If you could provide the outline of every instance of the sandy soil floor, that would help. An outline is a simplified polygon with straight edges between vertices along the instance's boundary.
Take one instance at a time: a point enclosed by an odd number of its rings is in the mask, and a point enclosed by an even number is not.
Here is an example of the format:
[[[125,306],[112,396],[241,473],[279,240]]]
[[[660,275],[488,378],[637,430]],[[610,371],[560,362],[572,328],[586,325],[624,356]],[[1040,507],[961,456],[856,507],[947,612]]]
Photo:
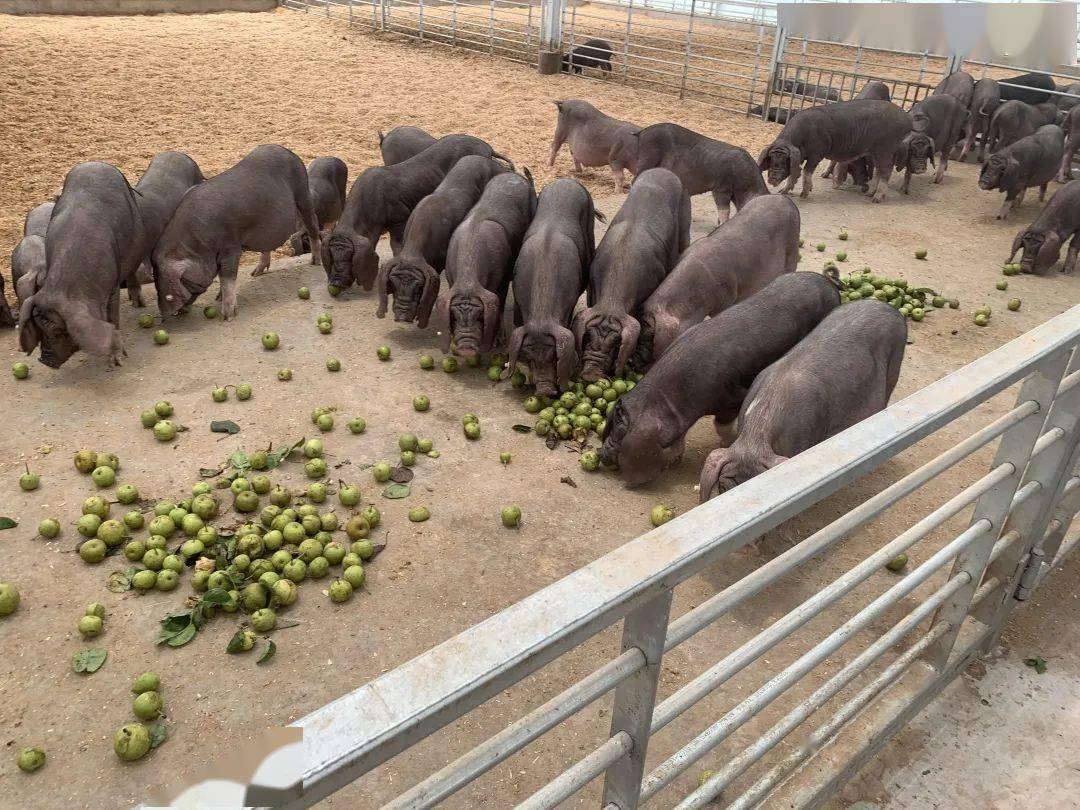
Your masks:
[[[654,486],[630,492],[608,475],[585,476],[571,454],[509,430],[523,416],[516,393],[489,385],[481,372],[422,373],[414,358],[434,348],[432,336],[373,318],[373,298],[357,292],[333,301],[320,286],[321,270],[287,258],[268,276],[241,285],[239,320],[208,323],[195,313],[169,323],[171,344],[156,348],[125,302],[122,313],[129,362],[117,372],[81,355],[55,373],[34,362],[29,382],[0,379],[5,424],[0,444],[0,514],[18,517],[23,525],[4,533],[0,580],[19,583],[24,605],[0,630],[0,775],[8,785],[0,807],[124,806],[142,799],[153,785],[187,775],[269,726],[288,723],[643,532],[651,505],[665,501],[683,512],[697,502],[693,484],[715,437],[705,420],[693,429],[684,461]],[[571,170],[565,151],[553,171],[544,166],[558,97],[585,97],[613,115],[643,122],[670,119],[757,151],[776,129],[615,85],[539,76],[525,67],[472,55],[380,41],[283,10],[275,14],[93,19],[7,18],[0,23],[0,186],[0,256],[16,243],[25,209],[54,193],[70,165],[86,158],[113,161],[134,181],[154,152],[175,147],[192,153],[208,175],[222,170],[259,142],[283,142],[305,158],[337,153],[356,171],[377,161],[376,130],[410,122],[437,132],[468,131],[486,138],[546,182]],[[309,411],[322,403],[368,417],[368,433],[354,437],[339,427],[326,438],[336,477],[358,482],[385,513],[386,552],[369,567],[368,591],[344,606],[334,606],[310,583],[290,614],[303,624],[277,633],[278,655],[267,667],[223,652],[237,620],[221,618],[180,651],[152,646],[157,620],[182,601],[182,592],[142,596],[108,593],[103,583],[115,564],[88,567],[73,553],[77,507],[93,486],[71,468],[71,454],[85,444],[121,455],[121,478],[154,500],[184,495],[203,468],[219,463],[238,447],[253,448],[310,434]],[[1006,294],[993,290],[1011,236],[1038,208],[1031,200],[1008,225],[993,220],[1000,198],[975,189],[975,167],[953,165],[941,187],[918,177],[908,199],[893,193],[878,207],[851,191],[820,188],[800,206],[807,245],[823,240],[833,254],[840,228],[847,228],[849,263],[934,286],[964,302],[915,325],[897,396],[905,395],[1070,307],[1080,298],[1080,277],[1015,278]],[[666,658],[661,694],[669,693],[912,523],[985,469],[984,451],[779,585],[683,645]],[[327,802],[330,807],[374,807],[608,659],[619,646],[611,630]],[[602,700],[447,803],[453,807],[507,807],[582,755],[607,732],[609,706]],[[654,740],[649,759],[657,763],[893,581],[885,572],[725,686]],[[766,537],[760,555],[799,540],[956,440],[1009,404],[1006,395]],[[1076,562],[1049,581],[1038,611],[1028,610],[1008,632],[1014,656],[1035,649],[1059,671],[1080,677],[1078,657],[1060,648],[1053,629],[1079,619]],[[111,733],[131,718],[127,688],[133,675],[150,667],[163,674],[171,739],[143,763],[123,767],[111,752]],[[443,457],[421,462],[410,499],[382,500],[364,466],[393,454],[396,436],[407,429],[433,438]],[[88,679],[70,671],[77,618],[92,599],[107,604],[106,666]],[[756,567],[761,557],[739,555],[683,585],[676,594],[677,614]],[[161,445],[137,427],[138,411],[165,397],[189,430],[173,445]],[[780,716],[770,707],[700,765],[712,768]],[[48,749],[50,762],[36,778],[16,774],[12,752],[34,743]],[[256,390],[250,403],[212,404],[210,387],[247,380]],[[32,527],[51,514],[65,526],[57,543],[35,541]],[[497,509],[513,501],[527,516],[519,533],[500,528]],[[457,421],[468,410],[484,420],[484,439],[466,443]],[[716,219],[711,200],[696,200],[694,235],[706,234]],[[585,177],[609,215],[619,206],[602,174]],[[42,475],[42,489],[26,495],[14,486],[25,462]],[[225,440],[207,431],[209,420],[233,418],[243,430]],[[996,309],[990,328],[972,325],[971,310],[985,300]],[[324,308],[336,315],[333,335],[320,336],[312,322]],[[14,332],[0,336],[0,362],[19,359]],[[283,348],[271,355],[258,346],[265,329],[281,332]],[[846,659],[839,657],[790,695],[803,696]],[[431,507],[430,522],[410,525],[405,511],[418,503]],[[942,532],[914,548],[917,562],[952,535]],[[299,466],[291,463],[273,477],[295,487],[303,480]],[[408,404],[421,391],[432,398],[432,411],[417,415]],[[696,767],[675,784],[683,796],[701,770]],[[592,785],[573,806],[595,806],[598,794]],[[392,345],[394,360],[378,364],[373,349]],[[329,355],[343,360],[342,375],[322,370]],[[1025,302],[1019,313],[1004,311],[1004,300],[1015,295]],[[876,633],[914,605],[910,600],[874,629]],[[803,269],[820,268],[820,256],[807,250]],[[281,366],[294,368],[292,384],[275,380]],[[310,303],[294,295],[301,283],[314,289]],[[929,249],[929,261],[913,260],[916,245]],[[505,448],[515,459],[504,469],[497,454]]]

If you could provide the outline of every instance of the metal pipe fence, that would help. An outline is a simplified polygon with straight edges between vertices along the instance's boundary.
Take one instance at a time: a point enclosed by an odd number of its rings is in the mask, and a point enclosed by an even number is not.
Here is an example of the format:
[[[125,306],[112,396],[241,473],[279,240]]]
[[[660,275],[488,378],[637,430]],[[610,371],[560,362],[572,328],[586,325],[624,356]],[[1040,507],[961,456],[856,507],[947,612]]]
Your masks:
[[[540,669],[591,642],[605,629],[622,623],[622,648],[588,675],[399,795],[389,808],[428,808],[446,799],[608,694],[612,703],[608,736],[519,805],[528,808],[552,808],[602,776],[604,810],[631,810],[671,789],[680,775],[707,756],[722,757],[722,766],[683,797],[664,795],[664,806],[702,808],[723,792],[731,807],[750,808],[786,789],[785,806],[817,806],[997,638],[1008,617],[1078,545],[1069,530],[1080,507],[1080,314],[1079,305],[842,433],[607,555],[294,723],[303,730],[306,764],[303,794],[288,807],[306,807],[381,765]],[[665,655],[786,576],[795,575],[841,540],[917,492],[925,503],[929,485],[993,446],[991,465],[889,541],[670,694],[656,700]],[[673,594],[681,583],[884,464],[946,426],[958,428],[962,419],[967,436],[686,613],[672,616]],[[710,716],[721,684],[758,667],[767,679],[712,719],[660,763],[649,758],[649,743],[658,733],[687,732],[685,724],[670,725],[711,698]],[[893,557],[921,544],[923,563],[885,586],[873,576]],[[988,399],[1016,391],[1014,406],[971,432],[966,429]],[[784,667],[769,667],[763,656],[796,632],[805,651]],[[822,637],[804,633],[811,621],[834,628]],[[792,738],[820,713],[825,716],[793,742]],[[764,731],[751,720],[769,711]]]

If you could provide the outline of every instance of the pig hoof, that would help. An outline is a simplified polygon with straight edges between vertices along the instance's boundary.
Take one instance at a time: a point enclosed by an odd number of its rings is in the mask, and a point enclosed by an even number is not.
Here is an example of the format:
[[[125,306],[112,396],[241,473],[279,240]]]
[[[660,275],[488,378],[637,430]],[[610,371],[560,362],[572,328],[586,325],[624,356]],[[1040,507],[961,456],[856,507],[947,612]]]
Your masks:
[[[321,266],[322,264],[321,260],[321,256],[317,253],[313,252],[311,255],[311,265],[316,266]]]
[[[265,274],[268,268],[256,267],[251,274],[252,277],[257,277]]]

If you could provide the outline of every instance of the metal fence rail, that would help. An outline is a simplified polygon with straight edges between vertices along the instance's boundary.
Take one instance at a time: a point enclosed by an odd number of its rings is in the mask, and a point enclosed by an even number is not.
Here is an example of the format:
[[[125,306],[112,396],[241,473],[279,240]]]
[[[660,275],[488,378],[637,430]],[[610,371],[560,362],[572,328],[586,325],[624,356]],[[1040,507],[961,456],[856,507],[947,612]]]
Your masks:
[[[598,669],[396,798],[390,808],[430,807],[450,796],[609,692],[613,694],[612,722],[607,739],[520,805],[549,809],[604,774],[602,807],[627,810],[649,800],[769,706],[780,707],[779,720],[725,756],[723,766],[681,800],[665,795],[664,806],[701,808],[751,770],[750,782],[725,799],[741,809],[761,802],[846,730],[853,719],[882,719],[861,732],[845,761],[804,786],[792,806],[813,806],[828,795],[995,639],[1011,613],[1078,544],[1068,532],[1080,502],[1080,313],[1080,305],[848,430],[603,557],[293,724],[303,729],[307,765],[303,795],[289,807],[306,807],[380,765],[616,623],[623,622],[622,651]],[[961,462],[994,442],[997,446],[990,468],[887,543],[659,702],[655,698],[664,655]],[[679,617],[671,617],[672,592],[680,583],[874,469],[1019,382],[1015,406],[778,556]],[[647,760],[649,739],[817,617],[835,627],[676,751],[658,764]],[[924,562],[852,612],[846,599],[894,556],[941,532],[949,533]],[[830,713],[796,745],[778,746],[826,707]],[[811,674],[820,677],[815,689],[804,689]],[[968,528],[957,532],[952,523],[963,517]]]

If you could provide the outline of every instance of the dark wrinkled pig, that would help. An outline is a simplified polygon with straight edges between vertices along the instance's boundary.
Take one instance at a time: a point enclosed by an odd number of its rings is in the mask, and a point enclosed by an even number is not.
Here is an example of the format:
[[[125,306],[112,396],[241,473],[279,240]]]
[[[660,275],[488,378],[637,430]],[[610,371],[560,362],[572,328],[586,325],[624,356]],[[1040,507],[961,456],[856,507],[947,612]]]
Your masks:
[[[574,317],[573,328],[578,354],[582,362],[582,378],[591,382],[601,378],[620,374],[636,346],[640,332],[639,309],[669,273],[689,243],[690,203],[676,175],[666,169],[650,169],[638,175],[625,201],[600,242],[590,268],[588,291],[588,307]]]
[[[609,166],[612,147],[620,137],[632,133],[638,129],[634,124],[607,116],[588,102],[574,99],[553,102],[558,110],[557,124],[548,165],[554,166],[557,154],[563,144],[568,143],[576,171],[580,173],[584,166]],[[621,177],[612,170],[617,190],[621,190]]]
[[[876,203],[884,197],[885,185],[892,173],[894,156],[903,139],[913,128],[911,116],[891,103],[875,99],[857,99],[805,110],[787,124],[774,142],[764,149],[759,158],[759,169],[768,173],[769,183],[774,186],[787,179],[787,184],[781,193],[789,193],[802,173],[803,178],[802,197],[807,197],[812,189],[813,172],[821,161],[827,158],[842,162],[849,162],[865,156],[871,158],[874,166],[874,180],[869,192]]]
[[[891,94],[887,85],[880,81],[874,80],[866,83],[854,98],[859,99],[874,99],[886,101],[891,101]],[[873,171],[873,167],[869,160],[865,157],[848,167],[854,180],[865,192],[868,187],[868,183]],[[832,177],[837,165],[837,161],[830,161],[828,168],[821,176],[825,178]],[[840,177],[841,185],[844,179]]]
[[[933,91],[933,95],[949,95],[959,102],[960,106],[967,111],[970,107],[974,91],[975,80],[970,74],[963,70],[959,70],[943,78]]]
[[[643,305],[641,311],[641,334],[631,364],[642,371],[664,354],[678,336],[707,317],[714,317],[727,308],[757,292],[779,275],[795,271],[799,252],[800,215],[797,207],[789,198],[777,195],[768,195],[751,200],[738,214],[706,236],[695,241],[682,253],[675,267]]]
[[[78,350],[109,358],[112,364],[119,366],[123,352],[119,329],[119,288],[134,274],[146,253],[146,240],[133,189],[119,170],[106,163],[90,162],[76,165],[66,176],[45,237],[48,269],[37,291],[22,301],[20,309],[20,347],[28,354],[40,344],[40,362],[57,369]]]
[[[991,118],[1001,102],[1000,88],[996,80],[985,78],[975,83],[967,124],[965,141],[958,159],[962,161],[974,146],[976,137],[980,137],[976,160],[982,162],[985,148],[987,143]]]
[[[755,378],[738,416],[738,436],[731,445],[710,452],[700,474],[699,501],[706,502],[717,490],[721,495],[885,408],[898,380],[907,340],[906,318],[885,302],[864,299],[831,311],[812,332]]]
[[[174,315],[204,292],[216,277],[220,277],[223,318],[228,319],[236,315],[236,280],[242,251],[248,250],[262,253],[252,276],[259,276],[269,268],[271,252],[288,241],[299,215],[313,247],[312,264],[319,264],[319,233],[310,196],[306,169],[298,156],[280,145],[263,145],[255,148],[233,167],[192,188],[182,199],[153,251],[152,257],[159,308],[163,314]]]
[[[1048,183],[1055,177],[1061,162],[1064,144],[1064,135],[1060,127],[1053,125],[1045,125],[1032,135],[1025,137],[992,155],[982,167],[979,180],[979,187],[984,190],[998,189],[1006,194],[1006,199],[996,219],[1005,219],[1010,209],[1020,208],[1028,187],[1040,186],[1039,201],[1044,199]]]
[[[911,131],[901,142],[894,156],[894,168],[898,171],[903,171],[904,175],[900,190],[905,194],[909,194],[910,180],[913,175],[926,173],[928,163],[934,165],[935,141],[926,131]]]
[[[1049,91],[1057,90],[1055,80],[1046,73],[1035,72],[1022,74],[1015,76],[1001,79],[1001,100],[1018,100],[1031,105],[1038,104],[1055,100]]]
[[[801,79],[791,79],[781,80],[780,76],[775,76],[773,87],[774,91],[780,93],[789,93],[796,96],[808,97],[821,102],[832,102],[839,101],[840,97],[839,89],[817,84],[809,83]]]
[[[377,286],[379,298],[377,317],[385,317],[389,294],[394,296],[394,321],[408,323],[415,320],[422,329],[426,327],[439,292],[440,275],[445,267],[448,247],[453,233],[479,199],[488,182],[497,174],[508,170],[503,163],[477,155],[468,155],[457,162],[434,191],[419,202],[410,215],[405,227],[402,246],[398,255],[384,262],[379,271]]]
[[[0,328],[10,328],[16,326],[17,320],[13,312],[7,303],[5,289],[5,281],[3,275],[0,273]]]
[[[479,200],[453,234],[447,252],[446,273],[449,289],[441,295],[437,304],[444,352],[450,351],[452,341],[454,354],[470,357],[489,353],[495,345],[515,260],[537,204],[532,176],[526,169],[524,177],[515,173],[501,173],[489,181]]]
[[[514,267],[513,282],[516,328],[511,336],[509,362],[505,376],[512,374],[520,361],[527,364],[537,395],[554,396],[567,387],[578,365],[574,336],[568,328],[575,304],[587,285],[589,267],[595,252],[594,219],[596,215],[590,193],[576,180],[560,179],[546,186],[539,196],[536,213],[526,233]]]
[[[632,390],[620,398],[606,424],[601,459],[605,464],[618,466],[622,476],[631,486],[652,481],[682,456],[686,432],[703,416],[713,415],[719,435],[732,438],[733,423],[756,376],[811,332],[840,302],[837,284],[824,276],[804,271],[781,275],[755,295],[686,331]]]
[[[590,39],[579,45],[575,46],[569,53],[562,55],[562,72],[569,73],[581,74],[584,68],[598,68],[605,73],[610,74],[612,70],[611,61],[613,49],[610,43],[602,39]]]
[[[953,148],[962,136],[968,112],[952,94],[938,93],[915,103],[910,112],[914,129],[902,142],[895,161],[896,169],[905,168],[905,174],[902,191],[908,194],[911,175],[924,172],[927,157],[933,162],[932,154],[938,154],[937,169],[933,181],[936,185],[942,181]],[[932,151],[930,156],[924,155],[926,143],[916,137],[920,132],[932,140]]]
[[[1058,182],[1065,183],[1071,181],[1072,160],[1080,144],[1080,106],[1073,106],[1067,113],[1062,126],[1066,139],[1061,163],[1057,178]]]
[[[400,163],[367,169],[358,176],[349,192],[342,215],[330,236],[322,243],[323,265],[330,286],[343,290],[355,283],[370,291],[378,275],[378,259],[375,248],[382,234],[389,231],[393,253],[399,253],[408,217],[418,203],[437,188],[451,168],[464,156],[473,155],[510,161],[481,139],[467,135],[456,134],[443,137],[419,154]]]
[[[138,273],[129,280],[127,288],[130,300],[137,307],[145,306],[140,285],[153,282],[152,253],[181,200],[190,188],[203,182],[205,178],[196,162],[186,154],[174,151],[167,151],[155,155],[135,187],[136,201],[142,218],[146,240],[146,255]]]
[[[784,124],[799,111],[791,110],[775,106],[770,106],[766,112],[762,105],[754,105],[748,108],[748,114],[761,117],[765,120],[782,124]]]
[[[1080,179],[1068,183],[1056,192],[1031,225],[1018,232],[1005,263],[1011,262],[1017,251],[1022,249],[1021,268],[1025,273],[1044,274],[1058,261],[1062,245],[1073,237],[1061,272],[1071,274],[1075,267],[1080,247]]]
[[[1059,112],[1056,105],[1047,102],[1037,105],[1030,105],[1018,100],[1010,100],[1000,104],[992,115],[986,140],[990,153],[994,153],[1026,136],[1033,134],[1039,127],[1056,122]]]
[[[23,237],[12,253],[10,261],[13,289],[19,302],[33,294],[44,280],[46,269],[45,237],[55,203],[47,202],[36,206],[28,212],[24,220]]]
[[[398,126],[385,135],[380,130],[378,134],[381,153],[385,167],[403,162],[415,156],[434,144],[438,139],[416,126]]]
[[[309,193],[311,198],[320,234],[334,226],[343,209],[346,195],[348,176],[348,168],[341,159],[332,156],[315,158],[307,167]],[[301,255],[311,251],[310,241],[303,229],[302,223],[298,223],[301,229],[290,237],[290,246],[294,255]]]
[[[739,210],[751,199],[768,192],[753,159],[746,150],[708,137],[672,123],[663,123],[647,127],[630,136],[620,138],[613,148],[611,158],[612,168],[620,182],[624,168],[635,175],[657,167],[669,170],[679,178],[685,192],[691,196],[710,191],[717,206],[719,222],[724,222],[729,216],[731,203]]]

